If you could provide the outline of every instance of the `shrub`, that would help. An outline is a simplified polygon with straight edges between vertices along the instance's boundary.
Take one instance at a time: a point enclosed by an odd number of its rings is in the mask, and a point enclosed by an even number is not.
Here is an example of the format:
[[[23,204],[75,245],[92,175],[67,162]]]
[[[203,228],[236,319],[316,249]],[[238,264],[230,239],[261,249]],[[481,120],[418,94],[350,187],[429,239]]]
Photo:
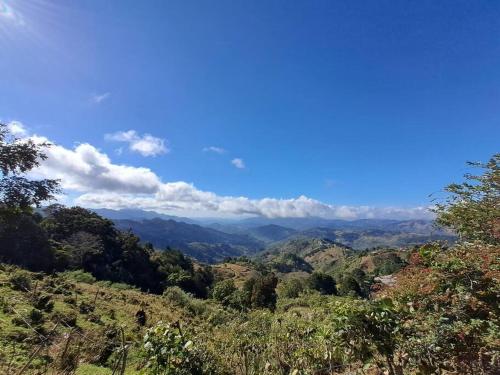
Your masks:
[[[189,313],[193,315],[200,315],[206,312],[206,306],[203,301],[195,299],[189,294],[185,292],[179,287],[176,286],[167,288],[163,295],[166,300],[174,305],[184,308]]]
[[[31,309],[26,318],[17,317],[13,318],[12,322],[17,325],[25,327],[30,326],[35,326],[33,327],[41,326],[45,320],[43,314],[40,310],[34,308],[32,309]]]
[[[101,317],[100,315],[93,313],[89,313],[91,314],[88,314],[87,320],[90,322],[98,324],[102,324]]]
[[[93,304],[88,303],[84,301],[82,301],[79,306],[79,310],[81,314],[86,314],[90,313],[94,311],[95,307]]]
[[[278,280],[274,274],[268,274],[268,275],[256,277],[250,279],[246,281],[243,287],[243,290],[245,294],[246,301],[246,305],[255,308],[269,308],[271,311],[275,310],[277,297],[276,288]]]
[[[75,327],[77,326],[77,319],[78,317],[77,313],[72,311],[65,313],[58,311],[52,315],[51,320],[56,323],[59,322],[64,326]]]
[[[146,367],[147,373],[153,375],[180,375],[203,374],[203,366],[196,353],[193,342],[184,336],[179,324],[164,324],[161,322],[154,327],[148,330],[143,339],[143,350],[147,360]]]
[[[76,306],[76,302],[77,302],[75,297],[71,296],[67,296],[63,298],[63,302],[65,302],[67,304],[74,306]]]
[[[327,295],[337,294],[335,279],[331,276],[327,274],[319,272],[315,272],[309,277],[308,282],[310,288],[318,291],[322,294]]]
[[[232,279],[227,279],[219,282],[214,285],[212,292],[212,297],[219,302],[224,305],[228,305],[231,296],[237,289]]]
[[[500,227],[499,223],[500,211],[500,191],[499,187],[500,175],[500,154],[494,154],[487,163],[469,162],[469,166],[482,169],[483,175],[474,175],[469,173],[464,176],[466,181],[460,184],[455,183],[448,185],[444,190],[451,194],[441,203],[436,204],[434,211],[437,215],[437,224],[451,228],[459,234],[461,238],[470,241],[479,240],[489,244],[500,245]]]
[[[331,327],[332,331],[329,343],[334,351],[342,360],[346,364],[354,363],[358,361],[368,366],[378,359],[384,359],[389,374],[403,373],[394,370],[397,366],[393,357],[397,346],[399,318],[390,301],[384,300],[373,302],[362,300],[343,299],[337,300],[330,304],[331,317],[332,321]]]
[[[14,290],[18,290],[26,292],[31,290],[32,288],[32,281],[30,273],[22,270],[16,270],[10,275],[9,280],[11,286]]]
[[[361,296],[363,297],[367,295],[364,293],[360,284],[354,276],[350,274],[346,274],[339,277],[339,283],[337,286],[337,293],[342,296]]]
[[[91,274],[87,272],[85,272],[81,270],[76,270],[74,271],[68,271],[63,273],[63,275],[72,280],[76,282],[80,282],[89,284],[93,284],[96,282],[96,278]]]
[[[28,317],[29,320],[32,325],[40,325],[43,323],[44,319],[43,313],[39,310],[35,308],[34,308],[29,312]]]
[[[167,301],[173,304],[181,307],[185,307],[189,306],[191,299],[191,297],[179,287],[175,286],[174,287],[170,287],[166,289],[163,295]]]
[[[296,278],[292,278],[292,279],[281,281],[278,285],[277,291],[280,298],[298,298],[302,292],[304,292],[305,288],[304,281]]]
[[[96,284],[101,287],[107,287],[112,288],[118,290],[134,290],[139,291],[140,289],[136,287],[126,283],[113,282],[109,281],[98,281]]]
[[[135,314],[135,319],[136,323],[140,326],[145,326],[147,321],[147,315],[144,309],[140,308]]]
[[[51,312],[53,310],[54,304],[51,295],[47,294],[43,294],[37,293],[33,295],[32,295],[30,299],[34,308],[47,312]]]

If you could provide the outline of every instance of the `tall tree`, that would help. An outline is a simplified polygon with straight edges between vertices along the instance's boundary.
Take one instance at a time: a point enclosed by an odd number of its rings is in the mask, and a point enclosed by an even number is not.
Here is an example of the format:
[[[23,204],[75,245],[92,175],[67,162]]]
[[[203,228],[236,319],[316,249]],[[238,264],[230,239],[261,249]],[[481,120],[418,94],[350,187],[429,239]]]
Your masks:
[[[14,263],[35,270],[50,270],[53,265],[53,253],[46,234],[39,224],[40,218],[32,213],[32,208],[51,198],[58,190],[58,181],[49,179],[31,180],[26,177],[26,173],[39,165],[40,161],[46,159],[46,155],[43,151],[50,145],[46,143],[36,143],[31,140],[24,140],[18,139],[8,132],[8,127],[4,124],[0,124],[0,262]]]
[[[461,239],[471,241],[478,240],[496,245],[500,244],[500,154],[495,154],[487,163],[469,162],[468,165],[484,170],[482,174],[478,175],[469,173],[464,176],[466,181],[460,184],[450,184],[444,190],[451,194],[441,203],[436,204],[437,221],[440,225],[452,228],[460,235]]]
[[[7,125],[0,123],[0,170],[1,174],[0,183],[0,206],[3,208],[11,208],[28,209],[32,206],[38,206],[43,202],[51,199],[58,190],[58,181],[51,179],[31,180],[26,177],[25,174],[39,165],[41,161],[47,158],[44,150],[51,145],[47,143],[35,143],[33,140],[19,139],[9,133]]]

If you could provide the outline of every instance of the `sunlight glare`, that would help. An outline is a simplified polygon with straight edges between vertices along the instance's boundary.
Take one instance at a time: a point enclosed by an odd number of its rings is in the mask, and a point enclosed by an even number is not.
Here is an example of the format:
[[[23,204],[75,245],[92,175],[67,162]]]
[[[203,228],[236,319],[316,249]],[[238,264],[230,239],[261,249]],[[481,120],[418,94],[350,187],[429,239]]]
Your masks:
[[[17,11],[10,5],[8,4],[6,0],[0,0],[0,22],[8,22],[14,25],[20,26],[24,26],[25,24],[24,19],[21,14]]]

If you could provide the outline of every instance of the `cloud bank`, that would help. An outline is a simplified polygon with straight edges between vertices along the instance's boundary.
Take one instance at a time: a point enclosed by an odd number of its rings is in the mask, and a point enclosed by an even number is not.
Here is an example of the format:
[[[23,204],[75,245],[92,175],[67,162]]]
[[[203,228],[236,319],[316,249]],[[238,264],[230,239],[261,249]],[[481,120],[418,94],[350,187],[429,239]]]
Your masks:
[[[403,219],[432,217],[426,207],[409,208],[331,205],[302,195],[296,198],[282,199],[274,198],[252,199],[241,196],[222,196],[212,192],[199,189],[193,184],[182,181],[172,182],[165,182],[149,168],[131,166],[113,163],[109,157],[91,144],[83,143],[71,149],[55,144],[47,150],[47,158],[33,173],[34,177],[57,178],[61,180],[62,187],[76,197],[74,203],[85,207],[119,209],[132,207],[165,213],[195,216],[228,217],[257,215],[271,218],[298,217],[315,217],[348,219],[369,218],[386,218]],[[50,141],[43,136],[31,136],[35,142]]]

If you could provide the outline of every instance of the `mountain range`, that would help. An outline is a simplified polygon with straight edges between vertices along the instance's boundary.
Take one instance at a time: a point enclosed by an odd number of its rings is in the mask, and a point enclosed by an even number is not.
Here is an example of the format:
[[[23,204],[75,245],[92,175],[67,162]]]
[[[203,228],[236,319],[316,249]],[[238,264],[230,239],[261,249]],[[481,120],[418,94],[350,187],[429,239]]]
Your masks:
[[[240,220],[225,220],[221,222],[206,219],[202,220],[159,214],[153,211],[96,209],[95,212],[114,221],[119,230],[130,230],[141,238],[142,242],[150,242],[157,249],[175,248],[200,261],[211,263],[219,262],[228,257],[252,256],[268,248],[275,248],[281,246],[292,240],[309,239],[318,239],[332,241],[340,245],[356,250],[385,247],[396,248],[408,247],[434,240],[454,241],[455,237],[453,233],[437,228],[432,221],[418,220],[393,220],[367,219],[350,221],[342,220],[330,220],[319,218],[252,218]]]
[[[200,261],[211,263],[221,260],[226,257],[237,257],[243,255],[252,254],[264,248],[264,243],[246,234],[235,234],[227,233],[203,226],[167,219],[153,218],[155,219],[129,220],[113,220],[118,228],[122,230],[130,230],[142,239],[143,242],[148,242],[152,243],[154,247],[159,249],[172,248],[180,250],[196,259]]]

